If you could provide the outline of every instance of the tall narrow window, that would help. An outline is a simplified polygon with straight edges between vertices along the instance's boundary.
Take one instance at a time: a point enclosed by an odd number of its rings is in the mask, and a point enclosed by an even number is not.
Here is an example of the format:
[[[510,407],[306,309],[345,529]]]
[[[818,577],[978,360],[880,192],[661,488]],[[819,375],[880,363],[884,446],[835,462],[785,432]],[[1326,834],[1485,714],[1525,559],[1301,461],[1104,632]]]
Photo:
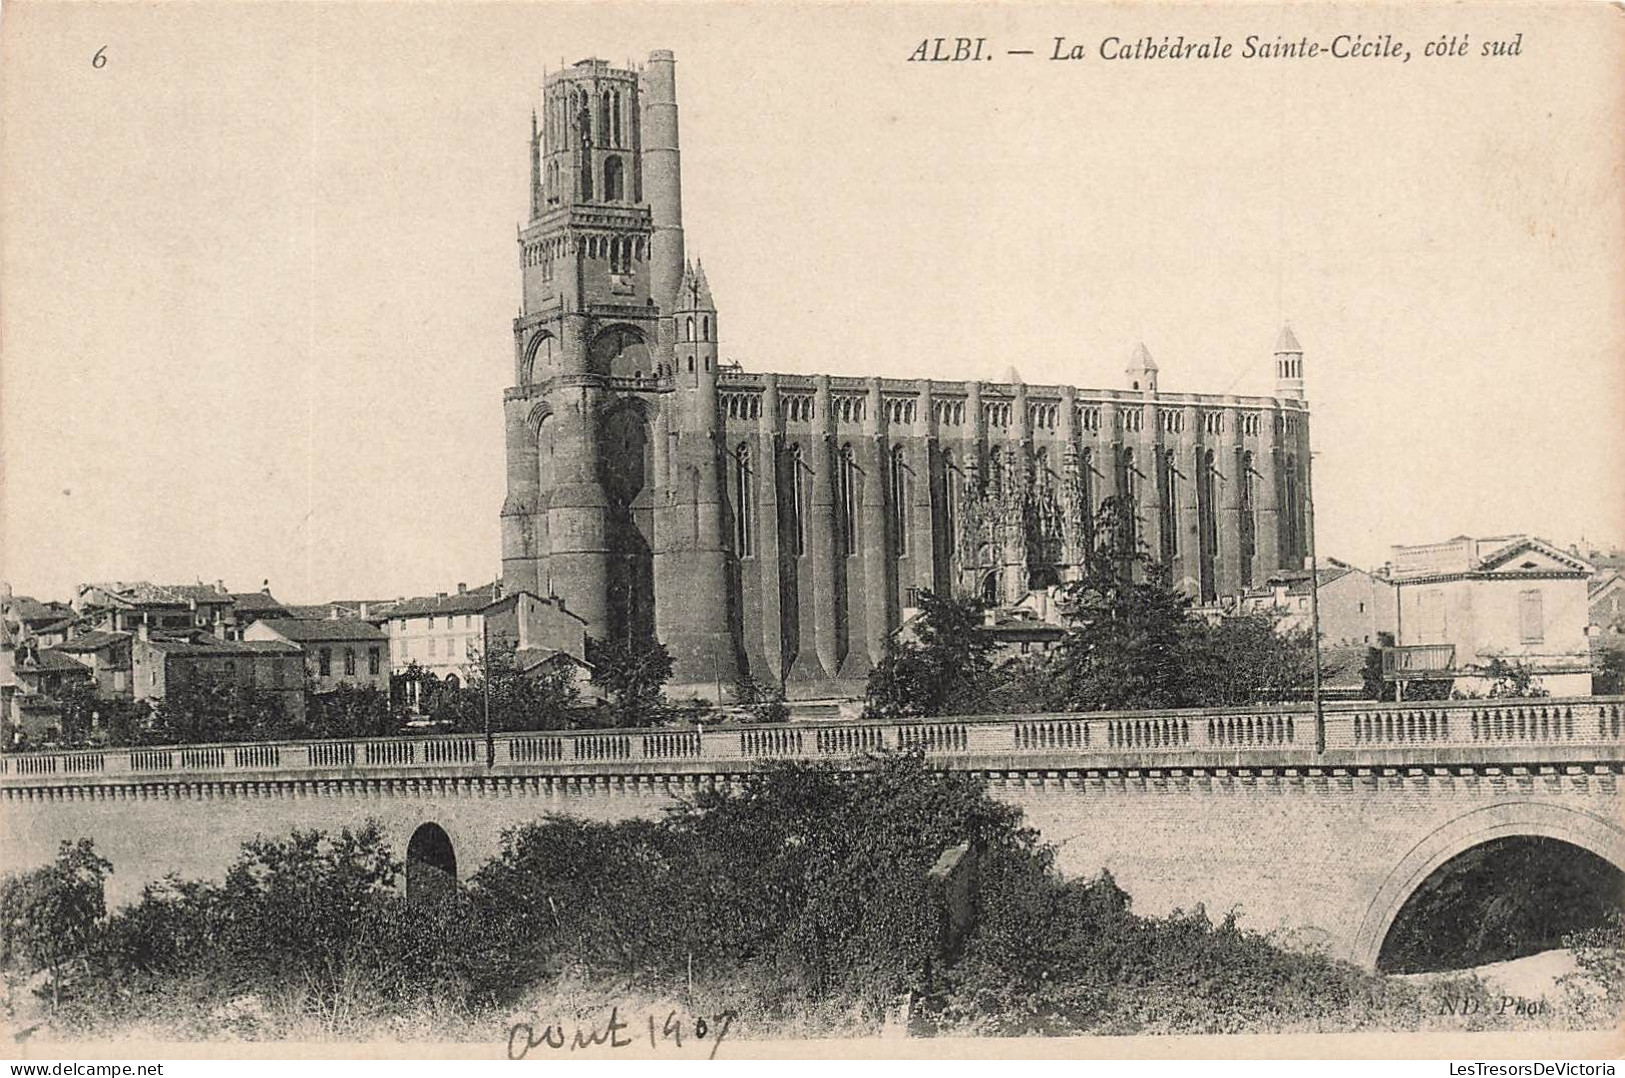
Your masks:
[[[839,468],[837,473],[838,501],[840,508],[840,526],[839,542],[842,555],[851,555],[857,551],[856,541],[858,514],[858,477],[854,451],[850,443],[841,447]]]
[[[1540,590],[1524,590],[1519,595],[1520,642],[1527,644],[1544,642],[1543,596]]]
[[[611,138],[612,144],[619,148],[622,144],[622,96],[617,90],[611,96]]]
[[[962,492],[962,477],[951,452],[944,452],[943,457],[944,512],[944,527],[947,555],[950,560],[957,556],[959,541],[957,530]]]
[[[748,557],[754,554],[751,516],[754,510],[751,475],[750,452],[748,444],[742,443],[738,446],[734,459],[735,521],[735,546],[737,557]]]
[[[1256,550],[1255,487],[1254,457],[1251,450],[1241,453],[1238,469],[1239,497],[1240,509],[1239,534],[1241,584],[1244,589],[1253,585],[1253,560]]]
[[[1158,493],[1160,504],[1160,544],[1162,560],[1165,566],[1171,567],[1178,553],[1178,536],[1177,493],[1178,481],[1177,460],[1173,452],[1167,449],[1158,451],[1159,459]]]
[[[904,448],[899,446],[892,448],[890,456],[890,476],[892,520],[892,531],[895,545],[894,554],[899,558],[906,556],[908,549],[908,479]]]
[[[807,499],[805,471],[802,450],[798,443],[791,447],[790,460],[792,494],[791,505],[793,520],[794,553],[798,556],[805,555],[805,526],[807,514]]]
[[[1302,534],[1300,515],[1297,464],[1295,456],[1289,454],[1285,459],[1283,493],[1285,525],[1284,536],[1286,549],[1283,553],[1289,564],[1296,566],[1302,560],[1303,552],[1300,545]]]
[[[1076,497],[1080,504],[1079,508],[1085,541],[1089,543],[1093,528],[1094,490],[1093,474],[1094,462],[1092,449],[1084,448],[1077,455]]]
[[[1117,491],[1121,503],[1119,509],[1120,541],[1125,548],[1132,548],[1137,541],[1138,477],[1133,448],[1123,448],[1119,460]]]
[[[998,497],[1003,491],[1003,459],[1000,447],[994,446],[988,450],[988,464],[985,488],[989,496]]]
[[[332,654],[331,649],[323,647],[318,651],[318,672],[320,677],[327,677],[331,675]]]
[[[368,659],[368,669],[370,675],[375,676],[380,675],[381,661],[380,649],[376,647],[369,648]]]
[[[620,156],[612,156],[606,158],[604,165],[604,200],[610,202],[617,202],[622,200],[624,196],[624,168]]]
[[[1196,450],[1196,482],[1200,593],[1203,602],[1214,602],[1217,597],[1215,563],[1218,545],[1218,533],[1215,506],[1215,480],[1214,451],[1200,448]]]
[[[346,676],[354,676],[356,672],[356,655],[354,649],[350,648],[346,648],[344,654],[344,671]]]

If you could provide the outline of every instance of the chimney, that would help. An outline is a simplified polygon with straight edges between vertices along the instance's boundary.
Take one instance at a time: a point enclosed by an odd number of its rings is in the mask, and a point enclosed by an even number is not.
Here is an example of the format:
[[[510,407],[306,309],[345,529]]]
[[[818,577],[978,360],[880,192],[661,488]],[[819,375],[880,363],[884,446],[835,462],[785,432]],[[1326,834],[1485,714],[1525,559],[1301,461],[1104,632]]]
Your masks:
[[[369,603],[363,600],[359,605],[359,617],[363,620],[367,620],[369,611]]]
[[[437,600],[444,600],[448,597],[446,592],[442,591],[437,593]]]
[[[262,594],[269,595],[270,591],[268,578],[263,580],[262,587]]]
[[[457,592],[459,595],[466,594],[467,586],[465,582],[459,582],[457,585]]]
[[[329,616],[329,620],[338,620],[340,616],[340,607],[335,603],[330,605]]]
[[[221,594],[225,594],[226,590],[224,586],[223,580],[216,579],[215,590]]]
[[[148,641],[150,637],[149,625],[144,618],[137,626],[136,630],[138,638],[144,641]]]

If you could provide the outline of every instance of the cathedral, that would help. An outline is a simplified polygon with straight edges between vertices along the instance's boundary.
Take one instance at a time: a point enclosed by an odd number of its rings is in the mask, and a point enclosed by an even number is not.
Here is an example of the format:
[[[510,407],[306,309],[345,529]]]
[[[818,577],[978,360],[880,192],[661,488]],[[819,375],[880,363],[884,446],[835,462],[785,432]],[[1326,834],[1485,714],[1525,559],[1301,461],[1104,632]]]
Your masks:
[[[1235,595],[1282,569],[1303,567],[1313,526],[1302,349],[1288,328],[1274,345],[1275,397],[1159,392],[1157,366],[1143,344],[1133,350],[1119,389],[1024,384],[1012,369],[1001,382],[753,373],[719,362],[720,318],[702,265],[685,257],[674,56],[657,50],[636,70],[588,59],[546,76],[541,114],[532,116],[530,218],[518,235],[523,294],[514,329],[514,386],[505,392],[507,494],[501,515],[504,584],[559,598],[602,640],[654,634],[675,660],[670,694],[728,698],[742,674],[803,699],[861,695],[868,671],[924,590],[1011,605],[1077,574],[1104,499],[1133,507],[1133,536],[1196,601]]]

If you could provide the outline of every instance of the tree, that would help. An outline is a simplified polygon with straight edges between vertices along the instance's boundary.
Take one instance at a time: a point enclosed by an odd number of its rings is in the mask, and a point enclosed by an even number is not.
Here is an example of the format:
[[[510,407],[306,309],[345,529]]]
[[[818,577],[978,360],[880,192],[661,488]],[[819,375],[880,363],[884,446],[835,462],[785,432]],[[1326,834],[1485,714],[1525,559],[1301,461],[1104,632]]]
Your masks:
[[[592,681],[604,690],[610,701],[612,725],[624,728],[656,724],[665,718],[665,700],[662,689],[672,673],[673,661],[665,646],[650,636],[605,642],[589,637],[587,658],[593,668]]]
[[[91,742],[93,732],[97,724],[100,704],[94,681],[87,678],[74,678],[64,682],[57,694],[59,706],[61,740],[66,747],[77,747],[87,745]]]
[[[789,721],[790,714],[782,686],[760,683],[747,672],[742,672],[735,686],[737,702],[744,706],[752,721],[760,723],[780,723]]]
[[[924,590],[920,597],[920,616],[913,622],[914,640],[889,639],[882,660],[871,669],[867,686],[865,716],[872,717],[926,716],[975,713],[985,710],[990,686],[993,644],[981,623],[985,604],[978,598],[945,598]]]
[[[48,973],[54,1009],[60,1002],[61,990],[75,973],[87,973],[97,939],[97,932],[105,913],[104,883],[113,866],[95,853],[93,841],[87,838],[74,843],[62,842],[55,862],[21,875],[8,877],[0,886],[0,959],[7,964],[20,963],[28,973],[43,970]]]
[[[1394,682],[1383,679],[1382,662],[1382,650],[1394,646],[1394,636],[1386,632],[1379,632],[1377,646],[1368,648],[1362,669],[1362,699],[1378,701],[1391,701],[1395,699],[1395,689]]]
[[[1055,704],[1070,711],[1187,707],[1192,696],[1187,644],[1189,599],[1172,586],[1167,568],[1150,557],[1134,538],[1133,507],[1114,497],[1103,503],[1093,545],[1080,578],[1063,586],[1060,604],[1069,627],[1059,644],[1052,667],[1055,677]]]
[[[223,676],[204,670],[194,670],[187,676],[174,678],[168,686],[164,697],[154,708],[146,740],[159,744],[179,744],[282,739],[296,733],[275,694],[235,683]]]
[[[1225,617],[1213,623],[1193,619],[1188,622],[1184,656],[1188,706],[1235,706],[1301,697],[1312,685],[1315,658],[1312,630],[1284,628],[1279,615],[1259,612]]]
[[[1593,694],[1598,695],[1618,695],[1625,692],[1625,643],[1621,643],[1618,637],[1602,646],[1596,671],[1593,676]]]
[[[497,732],[563,729],[569,725],[569,712],[580,700],[571,669],[561,664],[552,664],[530,674],[520,670],[514,645],[499,639],[486,654],[477,654],[471,658],[464,696],[469,705],[459,709],[459,731],[469,732],[483,728],[486,689],[488,684],[491,728]]]
[[[389,736],[400,732],[403,722],[391,708],[387,695],[374,686],[343,685],[323,693],[307,692],[306,721],[311,737],[374,737]]]
[[[1492,680],[1486,695],[1491,698],[1519,698],[1544,697],[1550,694],[1540,686],[1539,681],[1530,667],[1519,661],[1508,662],[1499,658],[1493,658],[1484,672]]]

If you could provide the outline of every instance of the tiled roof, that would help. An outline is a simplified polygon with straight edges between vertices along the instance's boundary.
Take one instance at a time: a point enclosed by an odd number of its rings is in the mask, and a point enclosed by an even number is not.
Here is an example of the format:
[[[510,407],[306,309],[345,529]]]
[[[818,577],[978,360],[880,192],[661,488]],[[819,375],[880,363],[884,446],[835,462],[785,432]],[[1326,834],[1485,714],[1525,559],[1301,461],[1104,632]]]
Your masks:
[[[302,620],[319,620],[330,619],[335,608],[340,612],[341,617],[359,617],[362,605],[367,606],[367,620],[386,616],[389,610],[396,605],[396,600],[334,600],[326,603],[314,604],[289,604],[284,607],[291,617]]]
[[[279,634],[295,642],[338,641],[360,641],[379,642],[388,640],[388,636],[369,622],[352,618],[317,620],[307,620],[288,618],[270,618],[259,621]]]
[[[12,613],[15,618],[23,622],[43,621],[49,619],[59,619],[72,613],[71,609],[59,603],[45,603],[28,596],[14,596],[12,600]]]
[[[440,596],[415,597],[396,603],[388,612],[390,617],[409,617],[461,613],[475,613],[492,604],[495,594],[495,584],[470,589],[465,592]]]
[[[146,581],[123,582],[115,581],[83,585],[81,589],[97,589],[130,603],[140,605],[185,606],[194,601],[200,604],[228,605],[234,602],[231,595],[211,585],[195,584],[159,585]]]
[[[238,611],[281,611],[287,608],[273,596],[266,592],[249,592],[247,593],[231,593],[230,596]]]
[[[296,645],[279,641],[223,641],[205,633],[180,636],[153,635],[148,642],[152,647],[168,654],[229,657],[262,654],[301,654],[301,649]]]
[[[19,663],[19,669],[25,671],[78,673],[88,675],[91,671],[86,665],[55,649],[48,648],[38,651],[36,655]]]
[[[100,650],[110,645],[129,638],[132,634],[125,632],[115,632],[96,630],[72,638],[57,646],[57,650],[73,653],[86,653]]]
[[[546,664],[553,662],[562,662],[589,669],[590,665],[566,652],[544,647],[532,647],[523,649],[517,649],[514,654],[515,664],[519,672],[527,674]]]

